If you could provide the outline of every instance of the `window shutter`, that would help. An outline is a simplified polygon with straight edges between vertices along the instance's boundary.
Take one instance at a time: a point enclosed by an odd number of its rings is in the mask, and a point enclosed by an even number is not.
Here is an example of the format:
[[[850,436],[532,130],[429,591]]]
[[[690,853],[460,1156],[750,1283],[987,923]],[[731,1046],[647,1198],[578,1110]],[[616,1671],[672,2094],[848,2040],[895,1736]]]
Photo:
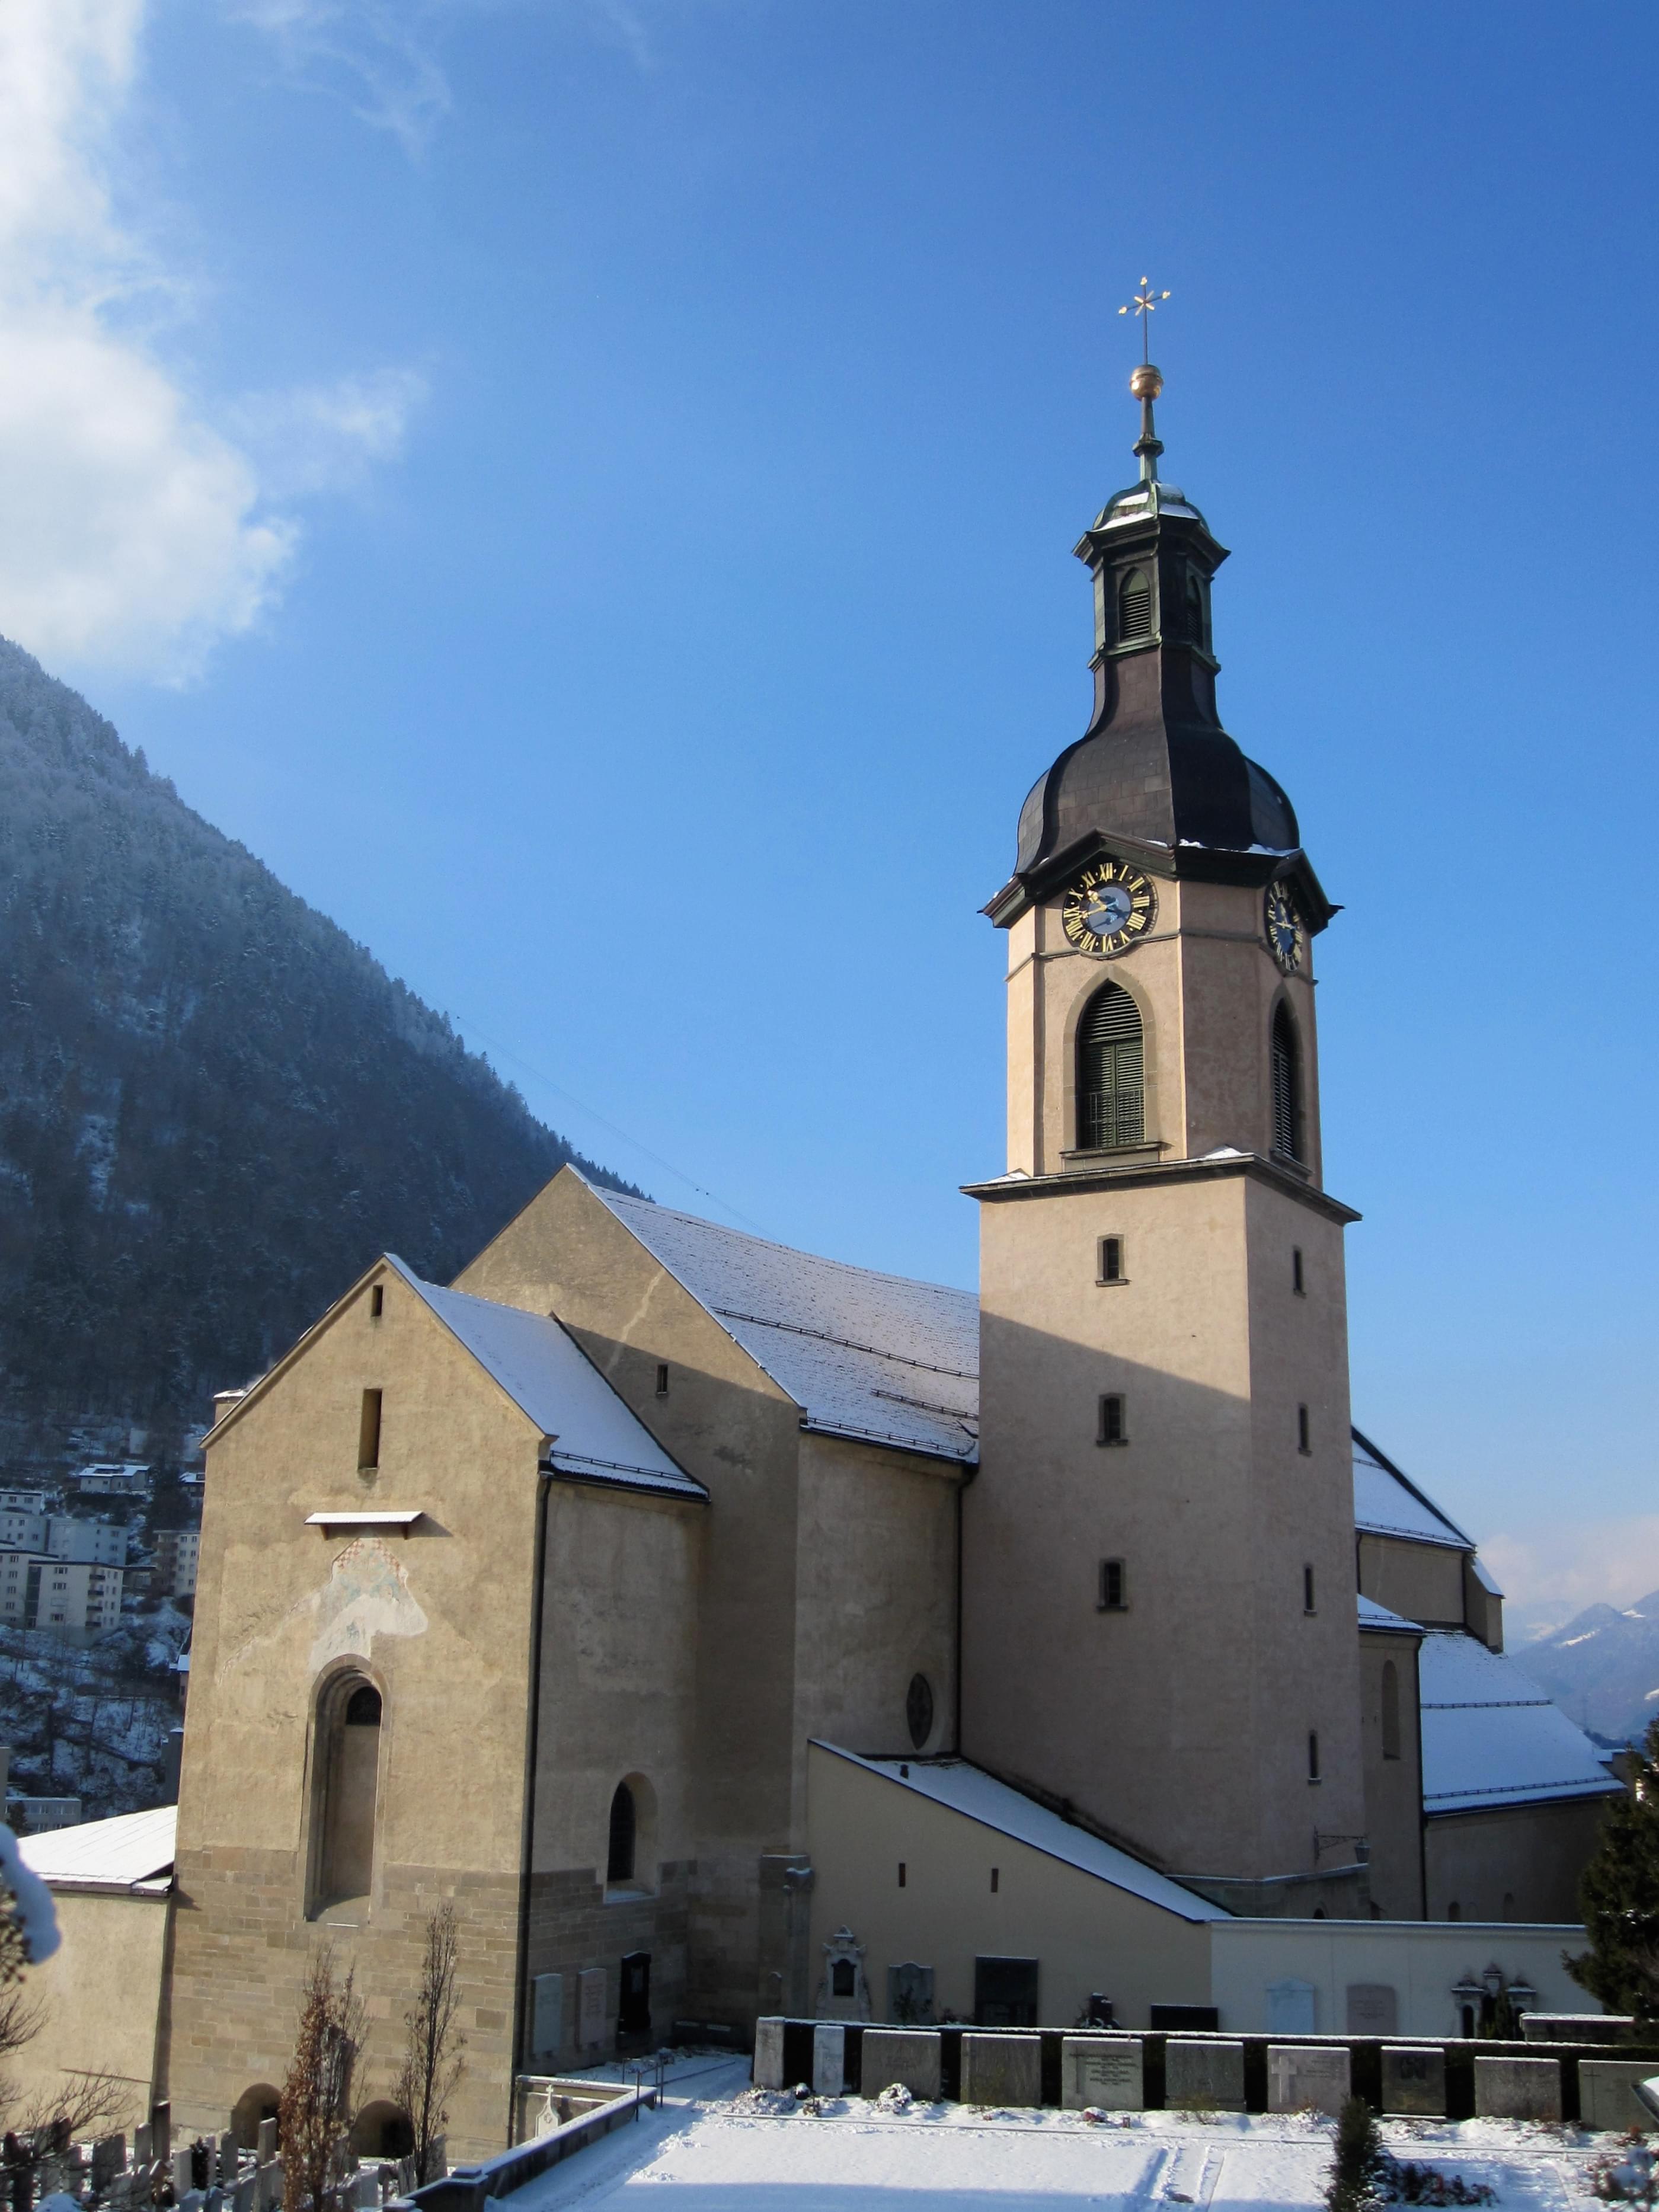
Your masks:
[[[1274,1150],[1291,1158],[1300,1159],[1299,1122],[1300,1119],[1299,1075],[1296,1040],[1286,1010],[1282,1002],[1274,1013],[1271,1044],[1271,1079]]]
[[[1125,574],[1119,590],[1119,642],[1127,642],[1151,637],[1152,629],[1152,593],[1150,573],[1138,567]]]
[[[1140,1143],[1144,1134],[1144,1052],[1141,1018],[1132,996],[1116,984],[1107,983],[1086,1010],[1078,1037],[1079,1145],[1085,1149],[1109,1148]]]

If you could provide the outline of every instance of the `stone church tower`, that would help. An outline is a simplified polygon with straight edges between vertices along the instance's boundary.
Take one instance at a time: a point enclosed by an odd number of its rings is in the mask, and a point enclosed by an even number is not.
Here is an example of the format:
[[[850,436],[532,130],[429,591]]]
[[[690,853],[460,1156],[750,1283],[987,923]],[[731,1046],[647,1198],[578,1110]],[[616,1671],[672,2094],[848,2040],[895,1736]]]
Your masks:
[[[1089,728],[1040,779],[1021,809],[1014,874],[985,910],[1008,935],[1008,1173],[971,1191],[981,1206],[981,1471],[964,1496],[962,1751],[1238,1911],[1364,1913],[1366,1903],[1342,1228],[1356,1216],[1322,1189],[1311,945],[1334,913],[1307,859],[1288,797],[1222,727],[1217,715],[1210,590],[1225,552],[1182,491],[1159,478],[1152,408],[1163,380],[1147,365],[1131,381],[1142,408],[1139,481],[1109,501],[1075,549],[1094,578],[1096,705]]]

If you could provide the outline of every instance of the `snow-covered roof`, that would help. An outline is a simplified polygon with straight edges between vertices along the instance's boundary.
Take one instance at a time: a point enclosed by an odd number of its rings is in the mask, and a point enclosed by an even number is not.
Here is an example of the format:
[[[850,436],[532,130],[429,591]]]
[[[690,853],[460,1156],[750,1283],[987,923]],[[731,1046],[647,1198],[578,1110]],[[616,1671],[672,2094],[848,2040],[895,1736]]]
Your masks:
[[[1361,1594],[1358,1598],[1358,1624],[1362,1632],[1371,1631],[1421,1635],[1424,1632],[1421,1626],[1392,1612],[1375,1601]]]
[[[1623,1786],[1610,1776],[1594,1744],[1516,1663],[1461,1630],[1425,1631],[1419,1656],[1425,1811],[1430,1814],[1493,1808],[1498,1805],[1610,1794]]]
[[[1402,1537],[1414,1540],[1473,1552],[1474,1542],[1358,1431],[1352,1431],[1352,1455],[1356,1526],[1361,1532]]]
[[[595,1194],[801,1409],[805,1427],[865,1438],[959,1462],[972,1462],[977,1451],[978,1303],[972,1292],[883,1273],[799,1251],[640,1200],[590,1185]]]
[[[425,1282],[392,1255],[386,1261],[542,1431],[554,1438],[550,1456],[556,1469],[575,1479],[703,1499],[708,1492],[672,1460],[562,1328],[552,1319]]]
[[[1009,1838],[1192,1922],[1229,1919],[1231,1914],[1112,1844],[1070,1823],[1029,1797],[963,1759],[950,1759],[927,1761],[864,1758],[822,1741],[818,1747]]]
[[[22,1839],[20,1849],[24,1863],[47,1883],[126,1890],[161,1882],[170,1875],[174,1857],[177,1808],[170,1805],[51,1831]]]

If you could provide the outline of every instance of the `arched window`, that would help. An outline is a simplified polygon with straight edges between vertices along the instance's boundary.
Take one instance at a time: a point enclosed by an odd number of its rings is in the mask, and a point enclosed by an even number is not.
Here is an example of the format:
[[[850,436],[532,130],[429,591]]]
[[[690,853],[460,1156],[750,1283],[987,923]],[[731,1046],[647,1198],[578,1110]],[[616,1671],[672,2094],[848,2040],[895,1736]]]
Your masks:
[[[606,1878],[608,1883],[632,1883],[635,1876],[636,1811],[633,1791],[625,1782],[617,1785],[611,1805]]]
[[[1274,1011],[1271,1036],[1271,1078],[1273,1150],[1291,1159],[1302,1159],[1302,1091],[1299,1052],[1293,1023],[1286,1005],[1281,1000]]]
[[[355,1907],[345,1917],[360,1918],[372,1890],[376,1826],[382,1705],[380,1691],[357,1674],[336,1677],[325,1687],[319,1705],[317,1734],[318,1823],[314,1854],[313,1911],[332,1917],[336,1908]]]
[[[1395,1663],[1391,1660],[1384,1662],[1382,1673],[1382,1748],[1384,1759],[1396,1760],[1401,1758],[1401,1717],[1399,1677]]]
[[[1189,641],[1201,648],[1207,645],[1204,587],[1202,580],[1197,569],[1189,568],[1187,573],[1185,588],[1186,632]]]
[[[1108,1149],[1140,1143],[1144,1135],[1144,1054],[1142,1023],[1134,1000],[1121,987],[1108,981],[1086,1008],[1079,1029],[1077,1047],[1078,1145],[1080,1149]]]
[[[1150,571],[1138,566],[1124,574],[1118,588],[1118,642],[1126,643],[1152,636],[1152,589]]]

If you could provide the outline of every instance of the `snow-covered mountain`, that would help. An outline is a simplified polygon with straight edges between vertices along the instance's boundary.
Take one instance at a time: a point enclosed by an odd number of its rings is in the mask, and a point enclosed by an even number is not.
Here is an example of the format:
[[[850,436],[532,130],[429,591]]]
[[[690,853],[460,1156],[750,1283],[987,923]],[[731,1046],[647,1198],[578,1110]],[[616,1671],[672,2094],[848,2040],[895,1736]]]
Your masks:
[[[1518,1655],[1526,1671],[1581,1725],[1610,1741],[1638,1738],[1659,1712],[1659,1590],[1622,1610],[1601,1602],[1589,1607],[1552,1634],[1525,1645]]]

